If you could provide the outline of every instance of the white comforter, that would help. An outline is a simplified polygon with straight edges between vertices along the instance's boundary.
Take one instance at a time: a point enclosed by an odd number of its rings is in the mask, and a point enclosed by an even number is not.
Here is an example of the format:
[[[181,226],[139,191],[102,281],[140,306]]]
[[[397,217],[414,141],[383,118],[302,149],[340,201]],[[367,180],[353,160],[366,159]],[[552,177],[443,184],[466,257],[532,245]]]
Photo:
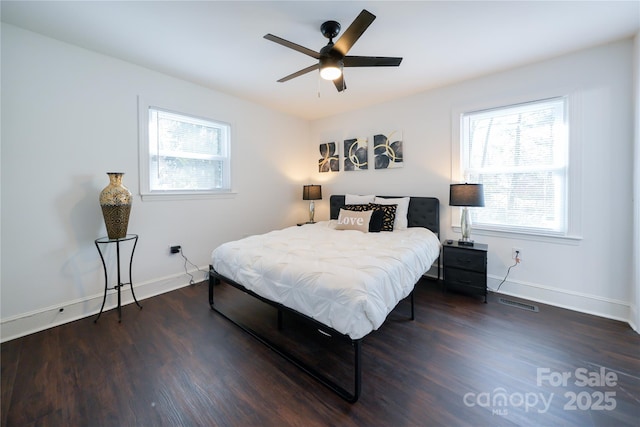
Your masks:
[[[399,301],[409,295],[417,281],[430,267],[439,254],[440,244],[436,235],[427,229],[416,227],[390,232],[368,233],[350,230],[335,230],[335,221],[326,221],[291,227],[226,243],[212,251],[212,265],[215,271],[263,297],[296,310],[354,339],[360,339],[380,326]]]

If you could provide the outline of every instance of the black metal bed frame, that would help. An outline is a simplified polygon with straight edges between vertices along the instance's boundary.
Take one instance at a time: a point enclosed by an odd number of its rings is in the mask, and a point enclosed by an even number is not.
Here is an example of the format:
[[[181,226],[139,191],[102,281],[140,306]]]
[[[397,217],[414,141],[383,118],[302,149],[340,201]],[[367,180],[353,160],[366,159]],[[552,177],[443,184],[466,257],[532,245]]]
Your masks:
[[[244,286],[220,274],[210,264],[209,269],[209,302],[211,309],[256,339],[350,403],[356,403],[361,393],[362,374],[361,369],[361,348],[364,337],[359,339],[354,339],[306,315],[286,306],[263,297],[248,289]],[[315,326],[322,333],[332,338],[336,338],[350,342],[354,350],[353,379],[353,392],[349,392],[335,381],[301,360],[288,351],[247,326],[231,318],[217,308],[214,303],[214,286],[220,282],[224,282],[245,293],[277,309],[277,330],[283,330],[283,312],[290,313],[305,319]],[[418,197],[411,199],[408,216],[409,227],[420,226],[430,229],[439,236],[439,201],[435,198]],[[336,219],[340,209],[345,203],[345,196],[337,196],[333,195],[330,199],[331,219]],[[410,299],[411,311],[410,319],[415,320],[414,290],[406,297]],[[436,280],[440,278],[440,263],[438,258],[438,276]]]
[[[361,347],[362,339],[353,339],[300,312],[265,298],[237,283],[219,274],[210,265],[209,278],[209,302],[211,309],[262,343],[288,361],[293,364],[350,403],[355,403],[359,398],[361,391]],[[219,281],[226,283],[267,304],[278,309],[277,322],[278,331],[283,329],[283,312],[291,313],[305,319],[313,324],[322,333],[331,338],[336,338],[350,342],[354,350],[353,377],[353,392],[351,393],[327,376],[321,373],[309,364],[304,362],[282,347],[245,325],[233,319],[217,308],[214,303],[214,287]],[[409,296],[411,304],[411,320],[415,319],[413,291]]]

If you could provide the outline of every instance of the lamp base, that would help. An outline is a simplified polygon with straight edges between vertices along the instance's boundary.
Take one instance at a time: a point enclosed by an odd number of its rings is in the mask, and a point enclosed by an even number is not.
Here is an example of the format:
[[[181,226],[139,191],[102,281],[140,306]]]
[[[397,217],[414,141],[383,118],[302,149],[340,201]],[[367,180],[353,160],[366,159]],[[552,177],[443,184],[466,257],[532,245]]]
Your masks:
[[[474,245],[474,241],[472,240],[467,240],[462,239],[458,240],[458,245],[461,246],[466,246],[473,247]]]
[[[315,222],[314,219],[315,205],[313,200],[310,201],[309,210],[309,219],[308,223],[313,223]]]

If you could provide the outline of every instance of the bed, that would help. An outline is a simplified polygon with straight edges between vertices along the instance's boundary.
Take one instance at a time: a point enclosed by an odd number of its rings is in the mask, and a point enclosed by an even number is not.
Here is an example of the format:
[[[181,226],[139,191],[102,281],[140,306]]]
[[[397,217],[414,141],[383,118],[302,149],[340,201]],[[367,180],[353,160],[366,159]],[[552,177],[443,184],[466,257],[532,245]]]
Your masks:
[[[376,209],[386,212],[405,206],[396,217],[384,217],[384,226],[389,226],[391,220],[395,227],[392,232],[374,230],[374,212],[364,204],[346,206],[345,195],[332,195],[330,199],[330,220],[277,230],[220,245],[212,252],[209,276],[209,301],[211,308],[296,365],[349,402],[357,402],[361,388],[360,360],[361,356],[361,342],[368,334],[382,326],[388,315],[400,301],[409,298],[411,305],[411,318],[414,318],[413,290],[415,285],[430,269],[440,254],[439,229],[439,202],[437,198],[421,197],[385,197],[376,199]],[[215,286],[220,280],[276,308],[278,329],[283,329],[283,312],[292,313],[314,323],[322,334],[351,342],[354,350],[353,391],[348,391],[331,379],[256,332],[228,316],[214,304]],[[382,224],[381,215],[379,211],[375,220]]]

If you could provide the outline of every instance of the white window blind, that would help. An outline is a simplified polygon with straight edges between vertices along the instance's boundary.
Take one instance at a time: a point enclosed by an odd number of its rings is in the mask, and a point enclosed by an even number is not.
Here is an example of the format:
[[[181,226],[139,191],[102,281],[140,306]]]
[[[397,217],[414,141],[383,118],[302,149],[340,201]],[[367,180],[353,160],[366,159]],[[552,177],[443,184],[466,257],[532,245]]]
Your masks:
[[[484,184],[485,207],[473,209],[474,228],[527,232],[538,234],[563,235],[567,232],[568,202],[568,144],[567,107],[565,98],[555,98],[528,103],[462,114],[461,169],[463,182]]]
[[[226,124],[162,110],[151,106],[149,111],[148,150],[149,190],[153,193],[164,192],[168,193],[181,192],[213,192],[228,191],[230,187],[230,158],[229,153],[230,127]]]

